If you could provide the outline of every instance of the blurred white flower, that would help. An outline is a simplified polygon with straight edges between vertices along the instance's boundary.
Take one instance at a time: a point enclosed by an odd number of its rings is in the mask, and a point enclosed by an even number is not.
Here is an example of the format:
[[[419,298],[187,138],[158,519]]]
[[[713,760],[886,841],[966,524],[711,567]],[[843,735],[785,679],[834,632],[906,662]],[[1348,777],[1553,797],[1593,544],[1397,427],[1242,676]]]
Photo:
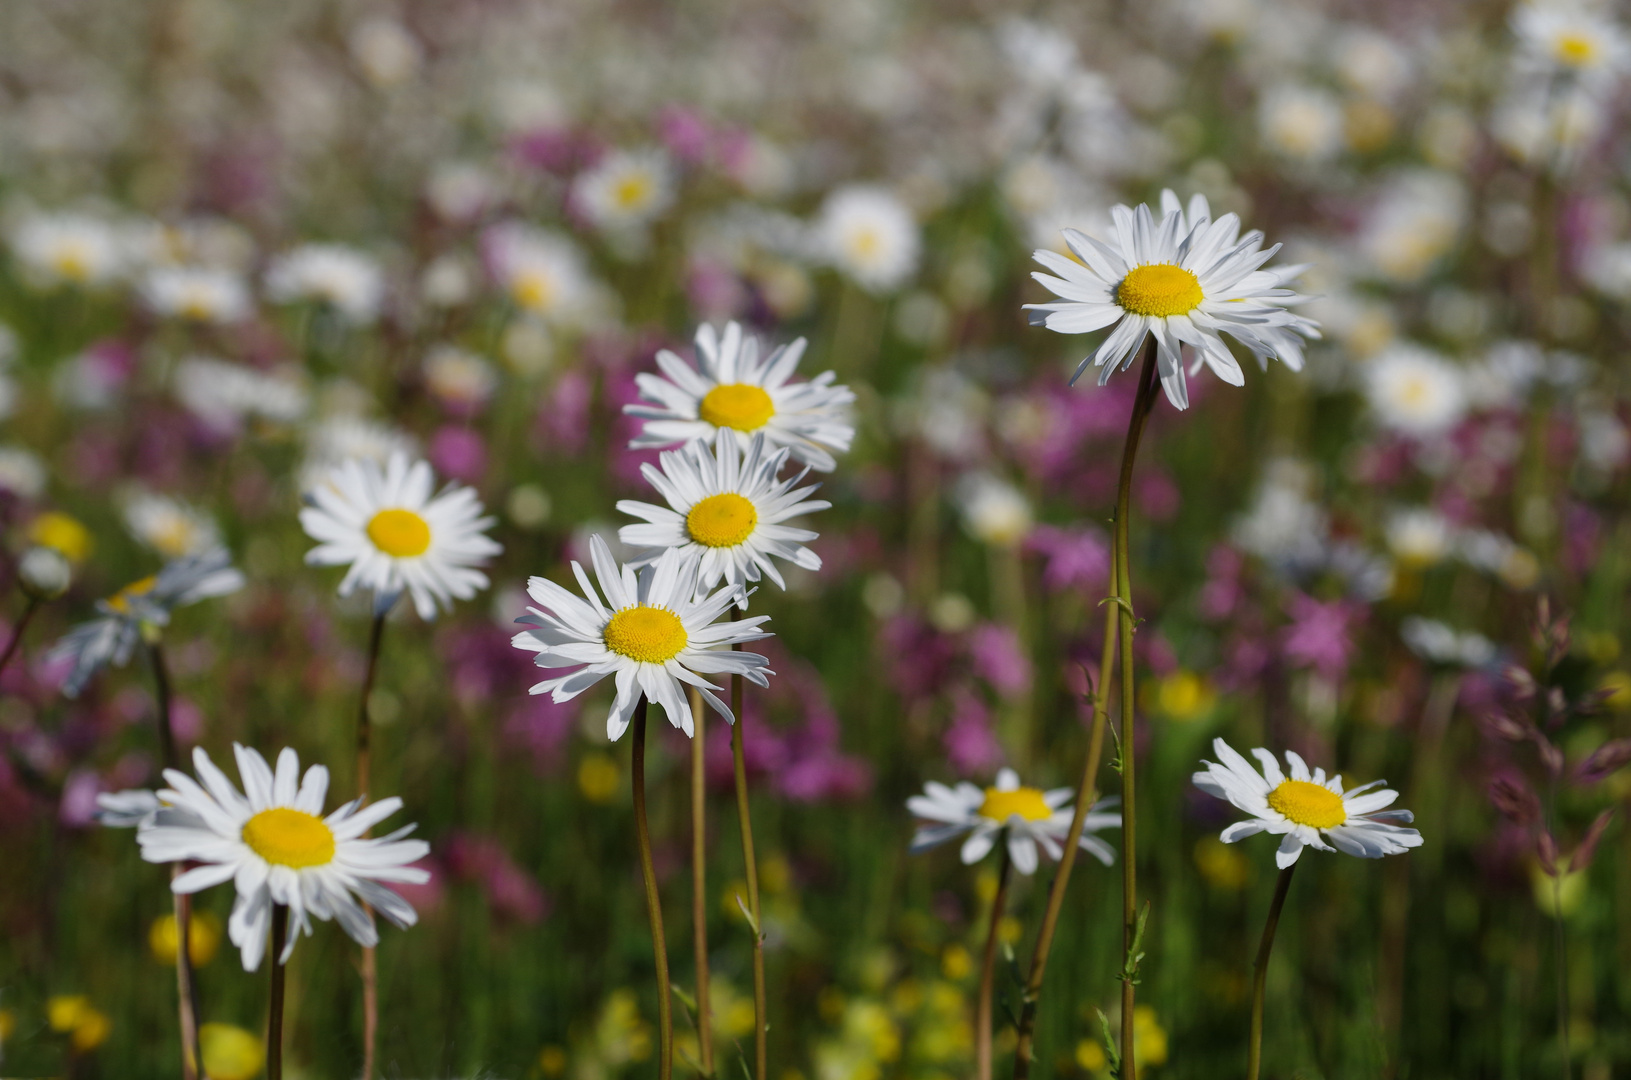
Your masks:
[[[1304,463],[1289,459],[1279,459],[1270,463],[1249,509],[1234,524],[1230,536],[1240,548],[1269,562],[1315,563],[1323,556],[1327,545],[1329,526],[1326,511],[1310,497],[1313,478],[1311,469]]]
[[[1492,642],[1480,634],[1470,631],[1457,631],[1444,623],[1417,616],[1405,617],[1400,624],[1400,635],[1407,646],[1418,655],[1433,662],[1471,668],[1485,667],[1496,658],[1496,648]]]
[[[127,493],[123,500],[123,512],[127,528],[137,540],[166,558],[173,559],[200,554],[220,546],[220,534],[217,525],[209,515],[177,498],[136,490]]]
[[[1578,0],[1530,0],[1517,6],[1511,14],[1511,25],[1520,45],[1516,71],[1522,76],[1562,77],[1573,80],[1594,91],[1606,89],[1631,63],[1631,51],[1624,32],[1609,15],[1610,6]]]
[[[578,248],[561,235],[513,222],[489,228],[483,236],[484,250],[490,274],[518,308],[540,318],[570,323],[581,320],[583,306],[591,299],[592,283]]]
[[[375,16],[363,20],[354,27],[347,38],[350,52],[365,76],[374,85],[383,88],[399,84],[416,74],[423,61],[423,48],[416,37],[396,19],[385,16]]]
[[[1368,361],[1363,372],[1366,396],[1373,415],[1383,426],[1415,438],[1428,438],[1446,433],[1462,419],[1468,404],[1463,372],[1458,367],[1432,351],[1410,343],[1397,343]]]
[[[393,426],[353,415],[341,414],[322,418],[307,431],[307,450],[300,481],[302,491],[309,490],[331,470],[346,461],[354,459],[371,462],[383,466],[396,452],[414,456],[417,452],[417,443],[411,435]]]
[[[378,264],[372,257],[354,248],[341,244],[309,243],[275,258],[266,273],[265,282],[268,297],[279,303],[310,301],[326,304],[355,326],[371,324],[378,316],[385,289],[384,277]]]
[[[1606,297],[1622,301],[1631,301],[1631,243],[1619,242],[1592,245],[1585,253],[1581,267],[1581,276],[1594,290]]]
[[[600,228],[614,230],[643,226],[661,215],[674,201],[673,170],[666,154],[656,149],[611,152],[577,178],[573,196],[589,220]]]
[[[1379,198],[1364,221],[1356,241],[1360,253],[1377,274],[1388,281],[1410,284],[1421,279],[1458,240],[1467,217],[1467,196],[1462,180],[1447,173],[1429,170],[1409,170],[1396,175],[1385,184]]]
[[[431,207],[443,220],[454,223],[468,222],[478,217],[497,200],[496,182],[485,168],[477,164],[463,161],[448,161],[435,166],[426,185],[426,197]]]
[[[1403,563],[1419,566],[1427,566],[1437,562],[1449,554],[1453,537],[1452,525],[1444,515],[1429,507],[1416,507],[1396,511],[1390,516],[1386,528],[1386,539],[1392,552]]]
[[[278,423],[292,423],[304,417],[309,398],[297,371],[270,372],[216,359],[195,356],[185,358],[177,363],[171,378],[172,389],[178,400],[192,413],[211,426],[224,431],[233,431],[247,418],[259,418]]]
[[[476,410],[485,405],[497,386],[497,375],[491,363],[475,354],[447,343],[432,347],[424,362],[424,376],[427,387],[434,396],[447,405],[466,410]]]
[[[821,258],[870,292],[887,294],[905,283],[916,270],[920,245],[919,228],[909,209],[892,193],[882,186],[857,184],[841,188],[828,195],[814,227],[813,243]]]
[[[980,542],[999,547],[1013,547],[1023,542],[1034,527],[1034,512],[1027,497],[1008,481],[988,473],[979,472],[964,475],[957,484],[956,497],[966,531]]]
[[[0,491],[8,492],[22,499],[35,499],[43,492],[47,479],[47,472],[43,461],[33,452],[22,446],[0,446]]]
[[[17,571],[19,580],[24,590],[32,598],[40,601],[55,599],[65,593],[72,580],[72,567],[66,557],[54,548],[42,546],[35,546],[28,549],[18,562]]]
[[[55,214],[36,213],[23,216],[10,229],[10,246],[27,280],[41,288],[67,284],[93,287],[105,285],[117,278],[126,267],[125,253],[116,227],[108,221],[87,214],[65,213]]]
[[[1331,58],[1337,75],[1348,89],[1376,101],[1390,102],[1407,87],[1413,74],[1411,57],[1403,45],[1382,32],[1363,26],[1351,25],[1335,36],[1331,49]]]
[[[161,267],[149,271],[140,284],[141,293],[148,307],[160,317],[174,317],[202,323],[227,324],[239,321],[251,313],[252,304],[248,289],[240,276],[230,271],[198,266],[186,267]]]
[[[1335,97],[1323,89],[1295,84],[1282,84],[1267,91],[1259,104],[1258,125],[1261,139],[1271,150],[1292,160],[1312,164],[1324,163],[1334,157],[1343,147],[1343,113]]]

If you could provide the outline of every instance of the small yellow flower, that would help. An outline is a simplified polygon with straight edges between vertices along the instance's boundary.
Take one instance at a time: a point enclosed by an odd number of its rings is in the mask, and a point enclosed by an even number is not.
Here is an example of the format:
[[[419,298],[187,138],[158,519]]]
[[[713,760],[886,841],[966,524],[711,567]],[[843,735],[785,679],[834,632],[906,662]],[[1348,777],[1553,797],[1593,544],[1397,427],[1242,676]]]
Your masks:
[[[0,1047],[10,1038],[16,1027],[16,1018],[15,1013],[8,1009],[0,1009]]]
[[[544,1046],[538,1055],[537,1064],[538,1070],[543,1076],[551,1078],[561,1076],[567,1068],[568,1058],[564,1049],[557,1045],[552,1044]]]
[[[1194,860],[1198,870],[1210,886],[1225,891],[1237,891],[1245,885],[1248,875],[1249,865],[1245,856],[1235,847],[1223,844],[1217,837],[1207,836],[1197,843],[1194,852]]]
[[[1108,1069],[1108,1061],[1102,1045],[1095,1039],[1081,1039],[1076,1047],[1074,1057],[1076,1063],[1083,1071],[1096,1073],[1103,1072]]]
[[[1201,718],[1211,711],[1215,698],[1215,694],[1207,681],[1195,673],[1187,670],[1180,670],[1164,677],[1157,683],[1156,700],[1159,711],[1171,720],[1185,722]]]
[[[1148,1005],[1135,1006],[1133,1014],[1134,1028],[1134,1053],[1135,1063],[1141,1066],[1159,1066],[1165,1063],[1168,1057],[1168,1035],[1158,1021],[1154,1009]]]
[[[47,1005],[47,1017],[52,1030],[69,1035],[74,1050],[78,1053],[87,1053],[104,1043],[111,1031],[111,1023],[108,1017],[93,1006],[85,995],[59,995],[49,999]]]
[[[1631,710],[1631,674],[1623,670],[1613,670],[1604,675],[1598,687],[1607,693],[1606,704],[1617,712]]]
[[[211,962],[218,950],[221,939],[221,922],[213,913],[194,911],[189,919],[189,957],[194,967],[202,967]],[[165,965],[175,964],[179,937],[176,920],[173,914],[166,914],[154,920],[151,926],[148,940],[151,954],[156,961]]]
[[[942,974],[947,979],[959,981],[968,977],[973,969],[972,958],[967,948],[959,944],[953,944],[946,947],[942,954],[941,961]]]
[[[1018,942],[1023,932],[1023,925],[1020,920],[1012,916],[1005,916],[998,922],[998,939],[1005,944],[1013,944]]]
[[[261,1037],[243,1028],[223,1023],[204,1023],[198,1031],[205,1072],[209,1080],[250,1080],[260,1074],[265,1064],[266,1050]]]
[[[792,873],[790,863],[782,854],[772,854],[758,864],[759,882],[762,892],[773,895],[786,892],[792,882]]]
[[[81,563],[90,553],[94,545],[89,530],[75,518],[57,511],[47,511],[34,518],[28,529],[28,538],[32,543],[57,550],[72,563]]]
[[[615,797],[620,786],[621,774],[617,763],[607,754],[596,752],[585,755],[580,763],[577,776],[580,793],[589,801],[595,803],[608,803]]]

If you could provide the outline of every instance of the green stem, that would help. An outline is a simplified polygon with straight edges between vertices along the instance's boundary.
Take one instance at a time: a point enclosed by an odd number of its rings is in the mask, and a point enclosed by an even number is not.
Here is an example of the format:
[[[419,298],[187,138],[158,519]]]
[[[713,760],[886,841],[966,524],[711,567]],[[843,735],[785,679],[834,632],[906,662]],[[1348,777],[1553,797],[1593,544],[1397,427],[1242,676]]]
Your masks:
[[[199,1010],[195,976],[190,957],[191,896],[172,892],[172,908],[177,934],[176,977],[178,1000],[178,1026],[182,1047],[182,1073],[184,1080],[195,1080],[201,1074],[202,1064],[198,1025]],[[148,648],[155,686],[156,712],[155,721],[164,769],[180,769],[179,751],[173,732],[171,683],[161,644],[156,640],[149,643]],[[171,868],[172,882],[186,870],[185,863],[177,862]]]
[[[983,954],[977,1006],[975,1036],[976,1040],[977,1080],[991,1080],[993,1072],[992,1052],[993,1036],[992,1028],[995,966],[1000,924],[1005,910],[1011,863],[1004,835],[997,888],[993,898],[987,936]]]
[[[1280,871],[1254,965],[1247,1072],[1247,1080],[1258,1080],[1261,1062],[1261,1049],[1267,968],[1278,922],[1296,865],[1295,862]]]
[[[287,935],[288,909],[284,905],[274,904],[272,910],[271,929],[270,976],[271,980],[267,1035],[267,1080],[282,1080],[283,1047],[282,1043],[285,993],[285,966],[281,961]]]
[[[633,797],[637,842],[650,923],[657,979],[660,1047],[659,1080],[670,1080],[672,1073],[672,998],[661,905],[652,855],[646,803],[645,772],[646,728],[648,704],[643,694],[633,713],[632,767]]]
[[[706,830],[706,789],[704,709],[700,691],[693,686],[688,691],[694,731],[691,747],[692,876],[693,927],[695,960],[696,1022],[699,1045],[699,1065],[704,1076],[712,1076],[714,1072],[710,1006],[710,976],[707,937]]]
[[[30,595],[24,610],[17,623],[0,656],[0,673],[2,673],[18,649],[26,629],[41,604],[39,598]]]
[[[371,723],[370,700],[375,682],[386,615],[384,610],[374,616],[370,631],[369,652],[358,710],[356,742],[356,790],[358,799],[367,799],[371,778]],[[372,1080],[375,1068],[379,1009],[378,996],[377,954],[375,948],[363,946],[360,972],[363,985],[363,1053],[362,1080]],[[364,905],[371,917],[372,908]]]
[[[1152,336],[1145,345],[1140,380],[1121,460],[1115,524],[1115,564],[1120,628],[1121,706],[1121,743],[1123,870],[1123,951],[1130,956],[1136,931],[1137,918],[1136,861],[1135,713],[1136,693],[1133,637],[1135,629],[1130,578],[1129,537],[1131,483],[1134,465],[1144,425],[1153,406],[1159,385],[1156,375],[1156,342]],[[1134,1036],[1135,981],[1125,971],[1122,979],[1121,1052],[1123,1066],[1120,1080],[1136,1080]]]
[[[735,719],[731,731],[734,782],[743,854],[748,906],[754,936],[752,945],[755,1017],[755,1080],[767,1080],[767,1011],[762,923],[755,851],[752,829],[743,743],[743,681],[741,675],[731,675],[732,713]],[[731,609],[733,622],[740,618],[740,608],[734,604]],[[732,649],[740,651],[740,644],[735,644]]]

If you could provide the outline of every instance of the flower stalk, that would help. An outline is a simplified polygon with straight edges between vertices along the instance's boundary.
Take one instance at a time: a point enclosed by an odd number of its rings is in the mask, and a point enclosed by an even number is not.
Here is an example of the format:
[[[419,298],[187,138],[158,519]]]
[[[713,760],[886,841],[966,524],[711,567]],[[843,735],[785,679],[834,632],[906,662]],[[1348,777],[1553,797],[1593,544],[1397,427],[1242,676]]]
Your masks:
[[[996,890],[992,902],[988,931],[983,953],[977,1005],[975,1034],[976,1044],[977,1080],[992,1080],[993,1032],[992,1028],[995,968],[1000,924],[1005,910],[1011,862],[1004,842]]]
[[[743,742],[743,689],[741,676],[732,675],[732,711],[736,718],[731,730],[733,766],[737,807],[742,841],[747,897],[747,908],[753,931],[752,945],[755,1019],[755,1080],[765,1080],[767,1073],[766,991],[762,925],[755,850],[751,823]],[[738,609],[733,608],[733,619]]]
[[[370,631],[369,652],[358,710],[356,741],[356,790],[358,799],[366,800],[370,785],[371,753],[371,720],[370,701],[376,677],[387,608],[374,614]],[[376,948],[364,946],[362,950],[360,972],[363,984],[363,1060],[362,1080],[372,1080],[375,1070],[378,1023],[378,981]],[[364,908],[372,916],[372,908],[365,904]]]
[[[19,647],[27,627],[41,605],[40,597],[30,595],[26,605],[0,655],[0,674],[4,671]]]
[[[696,1015],[700,1070],[703,1076],[712,1076],[714,1072],[710,1005],[710,975],[707,936],[706,819],[705,716],[700,692],[693,686],[688,691],[688,701],[692,715],[694,732],[691,744],[692,882],[692,898],[695,965]]]
[[[1293,863],[1280,871],[1254,965],[1247,1071],[1247,1080],[1258,1080],[1261,1061],[1261,1048],[1267,967],[1279,919],[1297,863]]]
[[[202,1063],[199,1035],[197,990],[190,954],[191,895],[177,893],[172,890],[172,911],[177,933],[176,977],[178,1000],[178,1027],[182,1044],[183,1080],[194,1080],[201,1075]],[[172,723],[172,694],[168,670],[160,641],[152,640],[147,645],[155,684],[156,726],[164,769],[180,769],[180,760]],[[183,862],[171,864],[171,883],[187,869]]]
[[[643,694],[634,710],[632,720],[632,782],[637,843],[650,924],[657,980],[659,1027],[659,1080],[670,1080],[672,1073],[673,1037],[672,1028],[672,998],[660,897],[655,874],[647,814],[645,780],[646,727],[648,703]]]
[[[282,1080],[283,1050],[282,1040],[284,1016],[286,966],[281,960],[286,941],[289,915],[287,906],[273,903],[271,917],[270,994],[266,1046],[267,1050],[266,1080]]]

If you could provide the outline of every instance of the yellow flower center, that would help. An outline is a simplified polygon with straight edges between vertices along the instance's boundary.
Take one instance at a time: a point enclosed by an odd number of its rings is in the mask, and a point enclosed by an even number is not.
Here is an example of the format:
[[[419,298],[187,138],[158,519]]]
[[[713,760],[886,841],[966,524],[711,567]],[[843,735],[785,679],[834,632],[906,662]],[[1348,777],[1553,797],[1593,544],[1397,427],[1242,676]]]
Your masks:
[[[49,511],[34,519],[29,528],[29,537],[35,544],[56,549],[71,562],[82,562],[92,548],[92,539],[88,530],[74,518],[59,512]]]
[[[84,244],[75,242],[66,244],[56,252],[53,261],[57,274],[65,280],[77,283],[84,283],[90,278],[91,268],[91,257]]]
[[[266,862],[297,869],[325,865],[333,860],[336,849],[335,835],[323,820],[311,814],[288,807],[276,807],[257,813],[243,825],[241,839]]]
[[[852,232],[848,239],[848,245],[851,256],[859,263],[869,262],[878,256],[882,247],[882,239],[877,230],[870,227],[862,227]]]
[[[726,427],[745,432],[754,431],[764,426],[775,413],[774,403],[766,391],[755,385],[736,383],[716,386],[705,395],[699,406],[700,418],[717,427]]]
[[[157,575],[151,575],[125,587],[108,600],[108,605],[121,614],[129,614],[131,600],[149,593],[156,586]]]
[[[549,275],[538,271],[523,271],[516,276],[512,284],[512,293],[517,304],[524,308],[535,311],[543,311],[549,307],[555,292],[553,280]]]
[[[637,173],[625,177],[616,182],[613,189],[613,200],[618,207],[625,210],[633,210],[639,208],[649,201],[653,186],[649,177]]]
[[[195,321],[208,321],[213,315],[215,308],[214,299],[207,289],[196,287],[186,291],[179,305],[179,313],[185,318]]]
[[[757,509],[750,500],[736,493],[726,492],[707,497],[695,504],[686,517],[687,531],[693,540],[708,547],[733,547],[745,541],[754,531],[758,523]]]
[[[688,644],[688,636],[681,620],[668,609],[638,605],[615,612],[603,630],[603,640],[609,650],[640,662],[661,664],[677,655]]]
[[[1596,42],[1586,35],[1578,32],[1572,32],[1561,35],[1555,42],[1554,47],[1557,58],[1562,63],[1578,67],[1588,64],[1595,58],[1597,51]]]
[[[431,535],[428,523],[418,513],[400,508],[392,508],[379,511],[373,516],[366,528],[367,535],[376,548],[385,554],[397,558],[404,558],[422,555],[430,547]]]
[[[1166,317],[1186,314],[1203,302],[1204,295],[1197,277],[1192,272],[1174,264],[1154,264],[1134,267],[1117,287],[1117,303],[1128,312],[1149,317]]]
[[[977,812],[982,816],[1001,822],[1005,822],[1015,814],[1027,821],[1039,821],[1051,817],[1054,811],[1047,804],[1040,789],[1024,786],[1011,790],[1002,790],[992,787],[985,788],[985,797]]]
[[[1341,825],[1346,821],[1347,813],[1341,796],[1321,785],[1306,781],[1284,780],[1267,797],[1268,805],[1295,823],[1321,829],[1330,829]]]

